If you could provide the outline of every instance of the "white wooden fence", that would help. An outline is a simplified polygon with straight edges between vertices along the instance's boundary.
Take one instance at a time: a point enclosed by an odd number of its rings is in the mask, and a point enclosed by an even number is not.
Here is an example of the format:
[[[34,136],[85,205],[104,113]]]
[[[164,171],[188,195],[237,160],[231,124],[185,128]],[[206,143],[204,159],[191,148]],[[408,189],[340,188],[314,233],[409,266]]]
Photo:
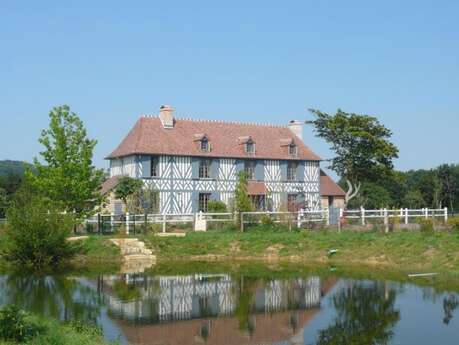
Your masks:
[[[362,225],[366,225],[367,221],[373,219],[383,219],[385,224],[387,224],[391,218],[398,218],[402,223],[409,224],[410,218],[418,219],[419,218],[440,218],[447,222],[448,218],[448,208],[436,209],[423,208],[421,209],[410,209],[406,208],[396,209],[389,209],[369,210],[362,208],[359,210],[340,210],[340,218],[349,219],[359,219]]]
[[[337,224],[339,229],[342,220],[356,220],[358,224],[364,226],[376,219],[380,219],[387,226],[391,219],[398,219],[400,223],[409,224],[410,220],[424,218],[441,219],[446,223],[448,219],[448,208],[436,209],[425,208],[419,209],[410,209],[406,208],[396,209],[366,209],[362,208],[357,210],[346,210],[340,209],[339,212],[333,212],[338,216],[332,216],[330,209],[306,210],[301,210],[297,212],[271,212],[267,211],[253,212],[242,212],[239,217],[233,213],[207,213],[165,214],[98,214],[85,220],[84,225],[96,226],[96,231],[100,233],[108,228],[111,233],[118,227],[123,226],[128,234],[132,231],[136,231],[136,228],[150,224],[161,224],[162,232],[166,232],[168,224],[185,224],[189,222],[191,229],[197,220],[213,223],[233,222],[239,218],[241,231],[243,231],[246,226],[252,224],[258,224],[262,223],[263,217],[269,217],[270,222],[288,224],[289,227],[295,226],[301,228],[306,224],[317,223],[323,223],[324,225]],[[0,222],[6,222],[6,220],[0,220]]]

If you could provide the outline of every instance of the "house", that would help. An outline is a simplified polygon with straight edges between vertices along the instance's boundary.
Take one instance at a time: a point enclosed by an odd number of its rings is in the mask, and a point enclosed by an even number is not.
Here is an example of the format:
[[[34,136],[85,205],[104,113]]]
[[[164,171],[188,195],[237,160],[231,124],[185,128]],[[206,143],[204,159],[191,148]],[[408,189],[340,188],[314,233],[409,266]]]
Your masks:
[[[321,202],[321,206],[323,209],[332,207],[344,209],[345,207],[345,193],[343,189],[337,184],[322,170],[320,172],[320,184]]]
[[[301,204],[308,209],[317,209],[321,208],[320,185],[320,158],[302,141],[302,121],[290,121],[286,126],[175,118],[173,107],[161,106],[158,116],[142,116],[115,150],[106,157],[110,163],[110,177],[124,175],[144,180],[145,185],[159,192],[158,208],[160,213],[192,213],[201,210],[206,211],[208,200],[220,200],[227,204],[231,203],[236,185],[238,171],[245,171],[249,177],[248,192],[256,208],[277,210],[283,207],[293,210]]]

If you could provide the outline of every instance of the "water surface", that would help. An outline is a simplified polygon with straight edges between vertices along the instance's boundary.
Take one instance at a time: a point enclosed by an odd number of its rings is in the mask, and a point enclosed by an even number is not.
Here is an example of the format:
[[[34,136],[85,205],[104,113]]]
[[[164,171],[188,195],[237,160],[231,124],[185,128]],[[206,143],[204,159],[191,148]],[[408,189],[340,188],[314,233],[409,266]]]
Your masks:
[[[126,344],[167,344],[171,345],[214,344],[403,344],[436,344],[443,345],[459,343],[459,296],[456,292],[440,291],[426,282],[421,286],[411,283],[380,280],[362,280],[329,274],[284,272],[277,270],[271,274],[243,273],[222,269],[200,270],[185,274],[178,268],[171,267],[166,274],[157,272],[129,274],[83,275],[66,275],[39,277],[14,275],[0,275],[0,305],[15,304],[33,312],[66,320],[76,318],[100,324],[107,339],[117,339]]]

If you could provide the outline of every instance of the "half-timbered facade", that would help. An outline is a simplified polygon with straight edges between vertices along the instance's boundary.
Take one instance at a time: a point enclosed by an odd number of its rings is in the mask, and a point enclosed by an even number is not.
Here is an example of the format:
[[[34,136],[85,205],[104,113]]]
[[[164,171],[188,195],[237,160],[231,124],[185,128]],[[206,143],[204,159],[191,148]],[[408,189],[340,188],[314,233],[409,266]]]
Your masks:
[[[143,179],[144,183],[154,188],[159,194],[159,213],[191,213],[206,209],[208,200],[221,200],[227,204],[231,202],[237,182],[237,172],[245,170],[249,177],[248,193],[254,201],[256,207],[276,210],[284,206],[292,209],[295,204],[307,209],[320,208],[320,158],[303,143],[301,136],[302,129],[300,121],[292,121],[286,126],[267,125],[184,119],[173,118],[173,108],[162,105],[159,116],[142,116],[118,147],[107,158],[110,162],[110,173],[111,177],[123,175]]]

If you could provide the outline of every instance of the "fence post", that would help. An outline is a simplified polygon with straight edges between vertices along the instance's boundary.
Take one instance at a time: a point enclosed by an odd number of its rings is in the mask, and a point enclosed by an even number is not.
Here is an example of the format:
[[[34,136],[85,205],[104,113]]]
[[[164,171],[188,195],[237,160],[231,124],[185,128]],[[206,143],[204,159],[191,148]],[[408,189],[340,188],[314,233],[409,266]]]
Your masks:
[[[135,212],[132,218],[133,226],[133,233],[135,236],[136,232],[136,215]]]
[[[162,232],[165,233],[166,233],[166,213],[163,213],[162,226]]]
[[[101,216],[99,212],[97,215],[97,229],[99,236],[101,233]]]
[[[447,223],[448,219],[448,209],[446,206],[444,209],[444,218],[445,224]]]
[[[144,213],[144,233],[147,234],[147,214],[145,210]]]
[[[386,208],[384,208],[384,218],[385,232],[388,233],[389,231],[389,225],[388,216],[388,212]]]
[[[111,232],[114,232],[114,212],[111,212],[110,216],[110,220]]]
[[[408,208],[405,208],[405,224],[408,224],[409,223]]]
[[[129,235],[130,229],[130,217],[129,212],[126,212],[126,217],[125,221],[126,225],[126,234]]]
[[[425,208],[424,211],[425,215],[425,219],[429,218],[428,217],[428,208]]]
[[[365,210],[362,206],[361,208],[361,222],[362,226],[365,226]]]
[[[240,212],[240,229],[242,233],[244,230],[244,222],[243,217],[244,213],[242,212]]]
[[[403,217],[403,208],[401,208],[400,211],[400,223],[402,221]]]
[[[329,226],[330,224],[330,210],[328,207],[326,210],[326,225]]]
[[[338,226],[338,232],[341,232],[341,223],[343,219],[344,213],[342,208],[340,208],[339,211]]]

